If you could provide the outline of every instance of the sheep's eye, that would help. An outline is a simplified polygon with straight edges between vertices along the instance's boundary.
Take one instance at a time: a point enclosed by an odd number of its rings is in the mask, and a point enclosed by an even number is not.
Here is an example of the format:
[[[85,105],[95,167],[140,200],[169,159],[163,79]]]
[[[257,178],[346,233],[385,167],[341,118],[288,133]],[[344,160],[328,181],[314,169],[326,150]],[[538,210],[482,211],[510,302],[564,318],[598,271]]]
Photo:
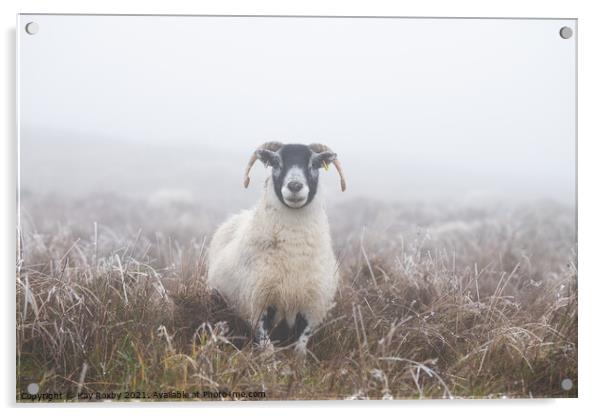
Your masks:
[[[268,163],[272,168],[280,168],[280,162],[279,158],[275,157],[276,158],[271,158]]]
[[[314,158],[313,160],[312,158],[311,167],[312,169],[319,170],[323,165],[323,161],[319,158]]]

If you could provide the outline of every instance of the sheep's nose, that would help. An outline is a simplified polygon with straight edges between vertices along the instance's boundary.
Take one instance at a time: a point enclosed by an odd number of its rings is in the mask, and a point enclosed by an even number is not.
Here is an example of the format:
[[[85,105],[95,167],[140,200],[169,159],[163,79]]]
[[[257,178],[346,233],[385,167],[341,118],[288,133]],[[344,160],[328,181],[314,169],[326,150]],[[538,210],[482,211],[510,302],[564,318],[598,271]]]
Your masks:
[[[300,191],[303,187],[303,185],[301,182],[297,181],[292,181],[288,183],[287,187],[288,187],[290,191],[295,192],[295,193]]]

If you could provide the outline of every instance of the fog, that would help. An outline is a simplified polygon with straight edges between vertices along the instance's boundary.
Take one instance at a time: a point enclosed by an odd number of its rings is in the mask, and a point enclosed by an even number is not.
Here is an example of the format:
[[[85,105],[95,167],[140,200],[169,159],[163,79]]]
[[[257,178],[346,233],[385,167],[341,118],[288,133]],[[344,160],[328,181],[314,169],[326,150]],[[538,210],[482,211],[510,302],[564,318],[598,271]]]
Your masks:
[[[347,174],[348,190],[341,196],[334,169],[321,174],[331,199],[370,198],[395,201],[455,198],[525,200],[547,198],[570,204],[575,200],[575,36],[567,40],[557,34],[562,26],[576,27],[573,20],[266,18],[20,15],[18,33],[18,77],[21,191],[35,195],[53,193],[81,197],[100,191],[152,197],[202,198],[238,206],[255,199],[267,170],[259,164],[254,168],[250,190],[242,188],[243,170],[253,149],[263,141],[323,142],[337,152]],[[39,24],[39,33],[29,36],[23,27],[32,20]]]

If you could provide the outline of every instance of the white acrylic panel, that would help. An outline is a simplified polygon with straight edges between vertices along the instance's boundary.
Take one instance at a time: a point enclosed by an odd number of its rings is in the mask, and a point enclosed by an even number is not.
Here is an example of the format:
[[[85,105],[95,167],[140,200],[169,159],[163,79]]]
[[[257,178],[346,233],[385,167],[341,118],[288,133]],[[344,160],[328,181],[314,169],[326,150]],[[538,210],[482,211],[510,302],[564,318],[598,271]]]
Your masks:
[[[21,14],[17,19],[17,95],[19,146],[17,289],[17,401],[175,400],[182,391],[187,399],[218,399],[217,393],[265,392],[263,399],[577,397],[577,272],[576,83],[577,21],[573,19],[465,19],[457,18],[78,15]],[[319,181],[320,192],[302,208],[287,205],[270,177],[286,180],[289,166],[271,170],[256,162],[248,189],[243,188],[243,171],[257,146],[267,141],[327,144],[337,155],[347,178],[347,190],[341,193],[336,169],[296,168],[296,179]],[[273,355],[254,342],[252,331],[258,327],[245,304],[269,291],[271,301],[299,322],[315,320],[304,362],[277,343]],[[242,209],[251,209],[232,222],[243,229],[212,240],[219,226]],[[210,261],[227,270],[218,286],[209,276]],[[237,242],[210,250],[209,245],[229,238]],[[242,280],[260,274],[262,285]],[[321,301],[330,288],[333,299]]]

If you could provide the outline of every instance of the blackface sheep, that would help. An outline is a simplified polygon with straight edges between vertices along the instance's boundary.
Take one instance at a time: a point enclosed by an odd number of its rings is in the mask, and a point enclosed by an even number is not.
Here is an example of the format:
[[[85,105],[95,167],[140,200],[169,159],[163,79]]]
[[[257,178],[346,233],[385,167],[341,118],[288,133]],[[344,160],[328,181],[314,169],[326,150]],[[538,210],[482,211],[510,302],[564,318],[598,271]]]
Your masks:
[[[216,230],[211,242],[208,255],[208,284],[222,294],[244,319],[255,328],[255,341],[262,346],[271,345],[271,340],[294,339],[296,351],[304,356],[311,331],[324,319],[333,302],[338,280],[337,261],[333,252],[327,216],[322,202],[319,184],[319,170],[333,164],[339,173],[341,189],[345,190],[346,184],[337,155],[326,146],[319,144],[302,145],[267,142],[256,149],[249,162],[244,177],[244,186],[248,187],[250,171],[257,158],[272,170],[265,182],[262,197],[256,206],[231,217]]]

